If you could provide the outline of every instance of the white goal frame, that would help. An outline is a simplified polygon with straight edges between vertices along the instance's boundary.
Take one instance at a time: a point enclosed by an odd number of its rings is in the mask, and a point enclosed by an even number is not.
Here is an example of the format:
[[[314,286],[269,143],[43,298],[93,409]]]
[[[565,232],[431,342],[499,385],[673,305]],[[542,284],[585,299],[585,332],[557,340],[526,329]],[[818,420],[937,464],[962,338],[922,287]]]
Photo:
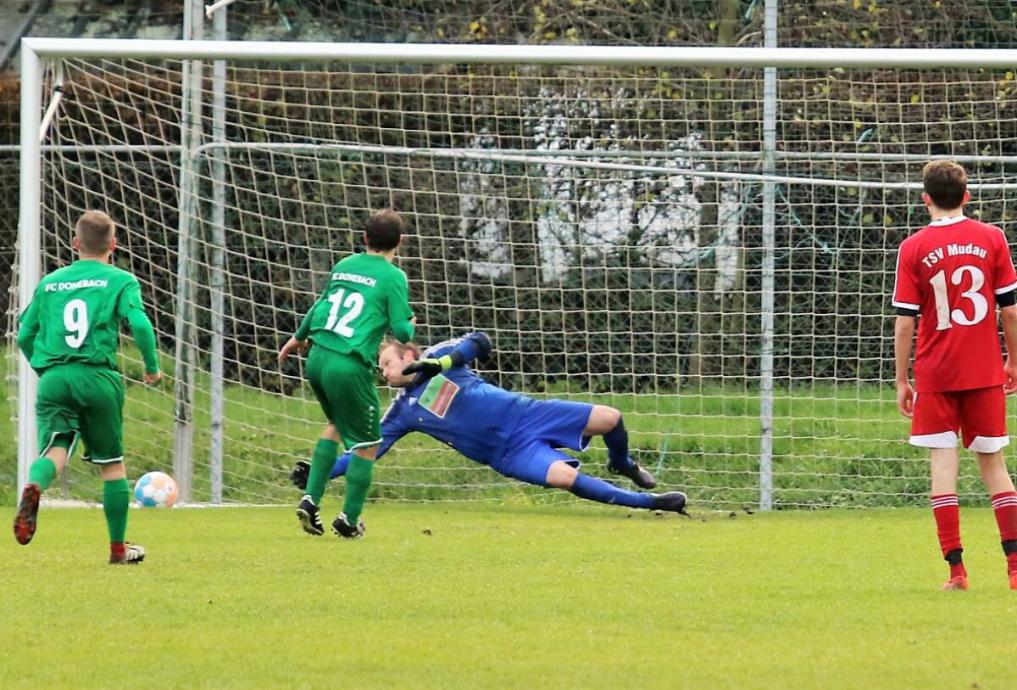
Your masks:
[[[277,62],[312,61],[318,62],[438,64],[529,64],[759,68],[765,73],[762,168],[763,188],[763,226],[762,323],[760,435],[760,507],[771,508],[773,312],[773,265],[774,183],[798,179],[773,175],[776,117],[776,70],[783,68],[898,68],[902,69],[977,68],[1012,69],[1017,62],[1017,49],[874,49],[578,46],[327,43],[23,38],[21,42],[20,191],[18,273],[18,310],[27,305],[41,276],[41,163],[47,116],[43,114],[43,85],[45,61],[71,57],[251,61],[270,59]],[[19,493],[27,478],[28,467],[35,457],[36,441],[35,414],[36,376],[23,357],[19,357],[17,415]],[[182,210],[187,205],[187,174],[183,172],[179,199]],[[838,181],[809,179],[808,183],[838,185]],[[186,479],[181,486],[183,500],[190,498]],[[185,140],[180,147],[184,161],[189,144]],[[182,138],[188,139],[186,114]],[[178,442],[181,423],[191,423],[178,417]],[[910,189],[913,183],[897,183]]]

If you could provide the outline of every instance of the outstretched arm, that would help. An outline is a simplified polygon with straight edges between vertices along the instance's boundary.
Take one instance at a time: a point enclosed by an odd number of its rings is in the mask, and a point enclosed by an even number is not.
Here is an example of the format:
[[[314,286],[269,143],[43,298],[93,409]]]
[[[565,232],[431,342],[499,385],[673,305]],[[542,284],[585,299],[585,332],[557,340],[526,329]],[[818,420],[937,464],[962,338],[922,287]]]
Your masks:
[[[409,431],[395,420],[390,407],[390,412],[386,414],[387,418],[382,421],[382,442],[378,450],[375,460],[379,459],[400,439]],[[301,490],[305,490],[309,475],[310,465],[307,461],[298,461],[290,476],[292,482]],[[337,458],[328,479],[333,479],[345,475],[353,453],[348,451]]]
[[[352,451],[347,451],[342,455],[338,457],[331,471],[330,479],[345,475],[350,461],[353,455]],[[375,459],[377,461],[385,454],[404,433],[401,433],[397,436],[386,435],[383,429],[382,442],[378,449]]]
[[[477,331],[464,336],[455,346],[452,350],[438,357],[421,359],[407,366],[402,373],[407,374],[421,372],[426,379],[455,367],[466,366],[477,360],[487,359],[493,348],[490,338],[483,332]]]

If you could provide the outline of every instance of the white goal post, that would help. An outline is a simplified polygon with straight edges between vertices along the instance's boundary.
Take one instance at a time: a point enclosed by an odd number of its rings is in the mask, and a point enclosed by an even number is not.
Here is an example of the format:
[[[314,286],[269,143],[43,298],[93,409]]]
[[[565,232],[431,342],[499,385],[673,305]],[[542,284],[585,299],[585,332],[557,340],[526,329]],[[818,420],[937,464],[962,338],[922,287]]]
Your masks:
[[[130,392],[126,425],[140,428],[127,464],[138,469],[174,469],[186,501],[269,503],[285,500],[286,467],[308,454],[322,420],[296,369],[280,373],[271,366],[273,336],[289,335],[333,259],[356,246],[353,231],[373,205],[395,202],[416,228],[400,255],[425,338],[436,340],[478,327],[491,331],[500,356],[487,372],[500,383],[527,393],[614,404],[625,412],[633,445],[666,486],[683,486],[709,506],[893,505],[921,500],[925,472],[885,391],[893,371],[886,294],[897,243],[924,220],[916,203],[920,165],[936,156],[969,164],[977,212],[1006,228],[1017,203],[1017,50],[837,49],[366,44],[25,38],[21,45],[21,174],[17,287],[19,308],[26,306],[43,272],[71,259],[66,237],[76,212],[109,199],[122,232],[126,267],[141,274],[175,390]],[[378,489],[386,499],[501,498],[516,489],[434,445],[412,445],[379,467]],[[35,375],[22,357],[17,359],[18,489],[35,454]],[[586,460],[601,463],[597,444]]]

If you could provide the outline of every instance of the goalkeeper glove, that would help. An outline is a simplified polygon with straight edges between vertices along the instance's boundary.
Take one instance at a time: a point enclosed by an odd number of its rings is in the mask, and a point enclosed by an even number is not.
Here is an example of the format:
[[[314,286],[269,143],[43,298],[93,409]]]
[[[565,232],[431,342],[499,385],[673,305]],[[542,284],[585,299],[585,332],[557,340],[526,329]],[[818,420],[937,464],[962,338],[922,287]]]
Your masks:
[[[440,373],[449,369],[454,365],[453,359],[449,354],[436,359],[427,358],[418,360],[405,367],[402,371],[403,375],[407,375],[417,373],[423,374],[423,378],[430,378]]]
[[[310,464],[305,461],[298,461],[290,475],[290,479],[295,486],[302,491],[306,489],[310,468]]]

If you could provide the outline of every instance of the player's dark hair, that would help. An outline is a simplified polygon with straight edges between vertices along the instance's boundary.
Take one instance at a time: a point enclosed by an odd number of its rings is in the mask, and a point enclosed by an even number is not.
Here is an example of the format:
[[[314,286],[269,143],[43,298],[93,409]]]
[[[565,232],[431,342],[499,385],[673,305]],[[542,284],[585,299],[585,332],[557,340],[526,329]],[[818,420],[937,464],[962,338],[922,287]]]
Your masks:
[[[935,160],[926,164],[923,170],[923,180],[924,190],[938,208],[946,210],[956,209],[962,205],[967,187],[967,177],[965,169],[960,165],[952,161],[944,160]]]
[[[92,256],[101,255],[108,251],[115,235],[115,225],[113,221],[106,213],[96,210],[90,210],[82,214],[76,223],[75,230],[78,239],[81,253]]]
[[[390,251],[398,246],[402,235],[406,229],[406,223],[399,213],[392,209],[384,209],[373,214],[366,223],[364,228],[366,245],[368,249],[376,251]]]
[[[419,346],[414,343],[402,343],[390,337],[386,337],[382,342],[379,349],[379,353],[390,347],[396,347],[398,356],[401,357],[408,351],[412,351],[416,358],[419,358],[421,351]]]

